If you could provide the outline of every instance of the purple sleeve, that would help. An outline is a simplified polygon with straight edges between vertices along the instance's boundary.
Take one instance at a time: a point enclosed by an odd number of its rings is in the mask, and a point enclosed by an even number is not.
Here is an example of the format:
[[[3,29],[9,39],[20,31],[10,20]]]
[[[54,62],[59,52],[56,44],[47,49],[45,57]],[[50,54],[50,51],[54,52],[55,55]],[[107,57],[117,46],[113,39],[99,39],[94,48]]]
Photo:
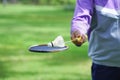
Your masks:
[[[74,30],[79,30],[82,34],[86,34],[90,26],[92,16],[90,15],[92,15],[93,7],[93,0],[76,0],[76,5],[73,18],[71,24],[71,32],[76,31]]]

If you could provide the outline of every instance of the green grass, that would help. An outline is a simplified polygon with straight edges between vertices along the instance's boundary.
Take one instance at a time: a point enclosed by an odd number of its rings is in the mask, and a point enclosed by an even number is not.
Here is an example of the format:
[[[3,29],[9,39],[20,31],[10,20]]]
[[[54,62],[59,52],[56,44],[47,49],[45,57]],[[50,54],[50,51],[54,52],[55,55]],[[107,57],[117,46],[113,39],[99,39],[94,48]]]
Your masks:
[[[1,4],[0,7],[0,80],[91,80],[90,73],[91,60],[88,58],[87,53],[88,43],[86,43],[81,47],[77,47],[72,44],[73,43],[67,44],[70,48],[66,51],[60,52],[52,54],[43,54],[33,53],[28,51],[29,46],[36,44],[39,44],[46,43],[53,40],[56,36],[61,35],[64,37],[65,41],[71,40],[70,39],[70,23],[73,15],[73,11],[65,11],[60,8],[62,7],[56,6],[33,6],[15,5],[11,5],[4,7],[3,8]]]

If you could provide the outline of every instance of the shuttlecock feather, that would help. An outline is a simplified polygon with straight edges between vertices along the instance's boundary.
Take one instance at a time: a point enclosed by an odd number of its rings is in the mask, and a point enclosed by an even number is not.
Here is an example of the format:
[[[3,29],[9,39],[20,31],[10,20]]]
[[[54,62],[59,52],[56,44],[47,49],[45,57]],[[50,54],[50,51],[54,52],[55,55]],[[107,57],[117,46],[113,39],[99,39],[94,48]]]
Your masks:
[[[64,47],[65,45],[65,43],[63,37],[61,35],[57,37],[54,39],[55,40],[49,43],[48,44],[49,47]]]

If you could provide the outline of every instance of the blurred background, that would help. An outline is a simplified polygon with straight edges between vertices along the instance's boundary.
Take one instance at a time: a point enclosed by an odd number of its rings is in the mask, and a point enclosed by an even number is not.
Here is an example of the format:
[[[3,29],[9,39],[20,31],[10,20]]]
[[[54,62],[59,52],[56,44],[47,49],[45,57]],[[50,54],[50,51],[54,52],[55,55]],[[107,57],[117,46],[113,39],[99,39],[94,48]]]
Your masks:
[[[70,40],[70,26],[74,11],[75,3],[76,0],[0,0],[0,80],[91,80],[90,73],[91,61],[88,56],[87,54],[88,50],[88,44],[87,42],[83,45],[81,47],[77,47],[73,44],[71,43],[65,45],[70,46],[68,50],[61,52],[50,54],[45,54],[33,53],[28,51],[29,46],[37,44],[41,44],[50,42],[51,41],[56,37],[61,34],[64,38],[66,42]]]

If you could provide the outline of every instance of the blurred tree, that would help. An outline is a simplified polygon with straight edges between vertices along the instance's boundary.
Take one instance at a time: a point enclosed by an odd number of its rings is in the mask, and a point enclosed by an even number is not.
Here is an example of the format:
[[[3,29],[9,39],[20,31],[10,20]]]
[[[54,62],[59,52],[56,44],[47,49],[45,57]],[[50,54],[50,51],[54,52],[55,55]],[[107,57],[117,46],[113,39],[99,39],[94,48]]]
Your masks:
[[[74,6],[72,1],[70,0],[66,0],[66,5],[64,7],[65,10],[69,11],[73,11],[74,10]]]
[[[0,3],[3,3],[5,7],[6,3],[10,3],[15,4],[19,2],[19,3],[24,4],[29,4],[42,5],[63,5],[61,6],[65,5],[64,6],[68,5],[66,6],[70,5],[74,5],[75,4],[75,0],[0,0]]]
[[[51,0],[47,0],[47,5],[50,5]]]
[[[17,0],[9,0],[10,2],[10,3],[14,4],[17,3]]]
[[[70,0],[69,0],[67,0],[67,4],[69,4],[70,6],[71,2]]]
[[[36,5],[40,4],[40,0],[32,0],[32,3]]]
[[[4,7],[6,6],[7,2],[7,0],[3,0],[2,2]]]
[[[58,3],[62,5],[66,2],[63,0],[57,0]]]

